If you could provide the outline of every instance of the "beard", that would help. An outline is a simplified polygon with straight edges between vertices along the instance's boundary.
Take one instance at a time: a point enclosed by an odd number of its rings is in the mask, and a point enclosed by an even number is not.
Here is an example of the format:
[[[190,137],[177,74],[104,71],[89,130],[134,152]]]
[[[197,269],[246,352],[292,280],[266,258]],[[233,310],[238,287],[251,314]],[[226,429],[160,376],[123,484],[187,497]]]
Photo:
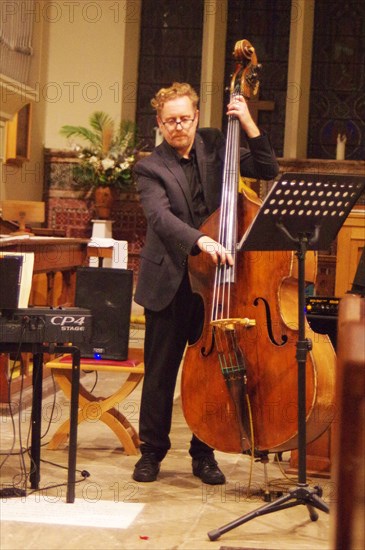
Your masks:
[[[175,132],[174,133],[170,138],[169,141],[170,145],[176,149],[178,151],[182,150],[186,150],[189,147],[193,140],[186,134]]]

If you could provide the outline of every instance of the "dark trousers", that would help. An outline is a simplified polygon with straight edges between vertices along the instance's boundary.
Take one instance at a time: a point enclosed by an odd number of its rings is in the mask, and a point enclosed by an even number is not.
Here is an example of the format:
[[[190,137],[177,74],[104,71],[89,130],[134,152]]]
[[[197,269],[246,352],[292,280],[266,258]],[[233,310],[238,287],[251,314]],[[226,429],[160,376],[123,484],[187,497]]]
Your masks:
[[[203,318],[203,307],[199,297],[192,293],[187,273],[186,274],[175,297],[168,307],[158,312],[145,309],[146,325],[144,353],[145,374],[143,383],[139,427],[139,435],[141,442],[141,453],[154,452],[161,461],[171,446],[169,435],[171,427],[174,391],[179,368],[187,342],[194,342],[198,336],[202,326]],[[211,448],[193,435],[190,444],[190,455],[195,459],[212,452]]]

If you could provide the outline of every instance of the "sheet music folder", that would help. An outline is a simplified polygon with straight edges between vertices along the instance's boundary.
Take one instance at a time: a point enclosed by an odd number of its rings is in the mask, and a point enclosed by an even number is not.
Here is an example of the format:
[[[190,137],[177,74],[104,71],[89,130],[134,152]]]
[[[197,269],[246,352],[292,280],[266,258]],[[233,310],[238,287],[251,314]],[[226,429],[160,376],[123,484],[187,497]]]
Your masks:
[[[285,173],[275,182],[262,204],[258,212],[237,246],[237,250],[252,251],[277,250],[292,250],[296,248],[295,242],[284,236],[281,226],[288,233],[293,236],[303,235],[308,236],[307,250],[316,250],[328,248],[334,239],[354,205],[365,189],[365,177],[354,175]],[[317,230],[316,239],[311,238]]]
[[[19,307],[19,298],[23,257],[21,256],[8,256],[0,257],[0,310],[7,309],[14,309]]]

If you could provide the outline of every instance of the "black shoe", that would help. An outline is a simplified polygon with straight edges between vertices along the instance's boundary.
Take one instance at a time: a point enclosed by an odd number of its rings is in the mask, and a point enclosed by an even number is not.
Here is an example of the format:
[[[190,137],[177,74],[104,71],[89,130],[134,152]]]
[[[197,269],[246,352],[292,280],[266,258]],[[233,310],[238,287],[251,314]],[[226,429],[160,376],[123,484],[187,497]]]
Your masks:
[[[136,481],[143,482],[151,482],[155,481],[160,470],[160,463],[154,453],[144,453],[137,463],[136,463],[132,478]]]
[[[214,485],[224,484],[226,480],[224,475],[218,466],[217,462],[214,457],[214,455],[206,455],[202,457],[197,459],[193,459],[192,463],[193,473],[195,476],[200,478],[203,482],[207,484]]]

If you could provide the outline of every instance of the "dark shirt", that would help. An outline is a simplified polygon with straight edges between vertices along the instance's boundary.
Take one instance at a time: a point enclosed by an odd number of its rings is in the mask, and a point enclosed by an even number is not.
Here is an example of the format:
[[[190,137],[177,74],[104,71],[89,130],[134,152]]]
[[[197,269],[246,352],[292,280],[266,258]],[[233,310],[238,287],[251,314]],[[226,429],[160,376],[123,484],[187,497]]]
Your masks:
[[[191,192],[195,220],[197,229],[201,225],[208,215],[208,210],[205,203],[204,195],[199,172],[195,150],[193,147],[188,158],[180,157],[180,163],[188,181]]]

